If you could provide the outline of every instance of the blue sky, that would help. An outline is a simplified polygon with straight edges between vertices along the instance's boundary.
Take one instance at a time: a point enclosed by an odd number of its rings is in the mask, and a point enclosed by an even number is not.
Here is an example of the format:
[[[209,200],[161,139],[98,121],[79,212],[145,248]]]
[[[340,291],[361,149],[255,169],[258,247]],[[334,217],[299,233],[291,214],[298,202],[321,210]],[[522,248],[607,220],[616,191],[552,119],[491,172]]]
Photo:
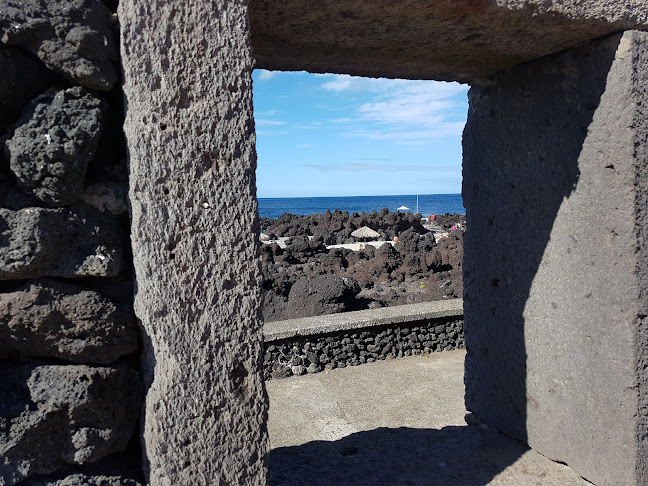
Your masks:
[[[258,197],[300,197],[415,194],[418,186],[420,194],[457,193],[461,192],[461,135],[467,114],[467,85],[439,82],[364,78],[345,75],[255,70],[253,74],[253,96],[258,158],[257,179]]]

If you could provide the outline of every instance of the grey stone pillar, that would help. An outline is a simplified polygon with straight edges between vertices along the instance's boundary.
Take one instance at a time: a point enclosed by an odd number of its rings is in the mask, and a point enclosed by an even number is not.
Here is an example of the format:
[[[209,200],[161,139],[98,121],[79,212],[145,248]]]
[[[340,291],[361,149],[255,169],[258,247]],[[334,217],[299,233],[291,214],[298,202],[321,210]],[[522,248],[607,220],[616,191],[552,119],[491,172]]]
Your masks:
[[[469,116],[464,135],[464,200],[468,215],[464,262],[466,362],[466,404],[480,419],[507,434],[523,440],[544,455],[567,464],[594,484],[647,484],[648,332],[646,328],[648,279],[648,33],[625,32],[564,53],[530,62],[496,76],[494,86],[471,88]]]
[[[121,0],[119,14],[122,32],[121,46],[127,114],[125,128],[130,156],[130,199],[132,215],[132,243],[136,277],[136,315],[140,318],[146,345],[144,372],[148,388],[143,419],[143,445],[150,485],[265,485],[266,470],[262,462],[268,446],[266,429],[267,401],[261,374],[260,278],[257,205],[255,195],[255,139],[252,112],[251,59],[246,2],[215,0]]]

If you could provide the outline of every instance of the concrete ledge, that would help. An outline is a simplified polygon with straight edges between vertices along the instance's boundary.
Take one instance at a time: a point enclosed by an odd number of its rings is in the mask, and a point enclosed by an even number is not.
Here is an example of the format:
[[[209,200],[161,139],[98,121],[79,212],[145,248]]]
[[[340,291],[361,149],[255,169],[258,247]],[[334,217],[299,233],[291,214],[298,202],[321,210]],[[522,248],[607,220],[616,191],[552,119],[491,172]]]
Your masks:
[[[358,311],[265,323],[263,331],[265,343],[300,336],[311,336],[334,333],[340,331],[366,328],[443,318],[463,316],[463,299],[454,299],[450,300],[437,301]]]
[[[257,68],[276,70],[306,70],[310,72],[348,74],[360,76],[474,82],[483,82],[494,73],[507,70],[518,64],[559,52],[616,32],[633,29],[648,30],[648,4],[643,0],[557,0],[549,1],[527,0],[443,0],[425,1],[407,0],[374,2],[357,0],[322,0],[315,2],[304,0],[251,0],[249,7],[252,46]]]

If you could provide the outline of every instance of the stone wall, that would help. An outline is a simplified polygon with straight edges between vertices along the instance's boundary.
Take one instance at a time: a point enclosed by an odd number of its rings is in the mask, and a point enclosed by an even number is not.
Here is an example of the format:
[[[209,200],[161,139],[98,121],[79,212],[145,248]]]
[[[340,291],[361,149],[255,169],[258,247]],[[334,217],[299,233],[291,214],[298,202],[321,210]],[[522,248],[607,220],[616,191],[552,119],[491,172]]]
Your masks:
[[[191,0],[123,0],[119,3],[128,116],[124,125],[115,0],[0,0],[0,485],[82,485],[265,484],[267,398],[262,383],[259,255],[251,81],[253,46],[257,67],[467,81],[475,85],[465,137],[465,195],[469,216],[466,266],[467,405],[482,419],[601,484],[645,484],[648,477],[646,343],[646,219],[645,34],[626,33],[615,46],[590,40],[628,29],[648,29],[648,7],[644,0],[492,1],[386,2],[378,8],[366,2],[271,2],[247,1]],[[346,352],[324,341],[301,338],[291,361],[319,365],[339,350],[336,366],[433,346],[432,321],[416,330],[367,329],[347,321]],[[130,249],[126,185],[130,184],[134,258]],[[136,434],[145,382],[148,389],[141,434]],[[582,47],[555,58],[529,62],[576,46]],[[127,169],[123,125],[128,135],[130,165]],[[449,329],[458,340],[460,327],[456,321]],[[145,332],[140,339],[134,308]]]
[[[264,379],[281,378],[325,371],[374,362],[378,360],[392,359],[435,352],[464,348],[463,319],[443,318],[379,326],[351,331],[340,331],[314,336],[302,336],[265,342],[264,365]]]
[[[118,87],[118,27],[112,12],[99,0],[42,2],[0,1],[0,157],[0,484],[37,486],[72,485],[136,485],[141,480],[140,447],[137,429],[143,393],[138,367],[140,335],[133,311],[132,261],[129,240],[126,151],[121,128],[123,117],[122,93]]]
[[[264,379],[278,378],[330,370],[388,359],[447,350],[464,348],[463,319],[463,301],[459,299],[445,300],[311,317],[266,323],[264,327]]]

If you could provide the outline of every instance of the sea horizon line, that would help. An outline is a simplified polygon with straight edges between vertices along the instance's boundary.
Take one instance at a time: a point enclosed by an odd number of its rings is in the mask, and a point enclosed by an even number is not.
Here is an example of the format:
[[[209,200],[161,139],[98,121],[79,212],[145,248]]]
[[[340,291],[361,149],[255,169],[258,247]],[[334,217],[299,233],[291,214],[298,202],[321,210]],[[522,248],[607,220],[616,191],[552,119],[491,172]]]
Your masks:
[[[380,197],[415,197],[418,195],[415,193],[411,194],[390,194],[368,195],[359,195],[337,196],[284,196],[262,197],[257,197],[257,199],[305,199],[322,199],[345,198],[357,198]],[[457,193],[440,193],[418,194],[419,197],[424,196],[461,196],[461,192]]]

